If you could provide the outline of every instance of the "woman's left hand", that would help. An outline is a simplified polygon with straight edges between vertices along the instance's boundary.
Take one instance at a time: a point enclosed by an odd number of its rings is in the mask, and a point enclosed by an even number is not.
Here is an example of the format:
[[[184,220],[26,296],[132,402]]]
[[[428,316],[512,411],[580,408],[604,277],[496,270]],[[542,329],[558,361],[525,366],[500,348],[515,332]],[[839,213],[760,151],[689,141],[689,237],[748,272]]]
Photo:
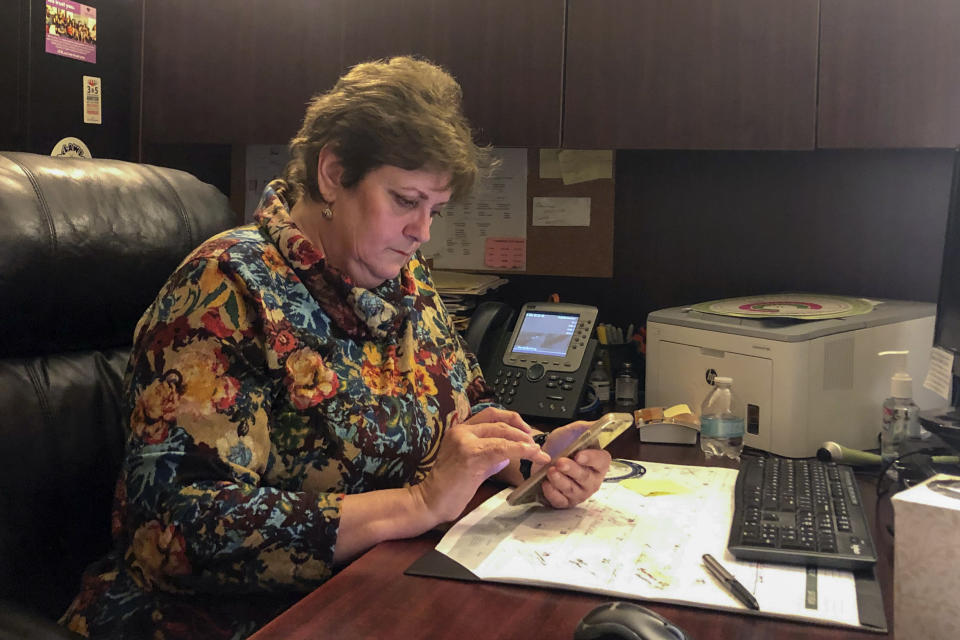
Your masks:
[[[572,458],[561,458],[553,460],[553,467],[548,470],[546,480],[541,484],[543,497],[555,508],[569,508],[587,499],[599,489],[608,470],[611,460],[611,455],[603,449],[584,449],[575,454]],[[553,430],[548,436],[542,448],[554,458],[580,435],[591,423],[583,421],[578,421]]]

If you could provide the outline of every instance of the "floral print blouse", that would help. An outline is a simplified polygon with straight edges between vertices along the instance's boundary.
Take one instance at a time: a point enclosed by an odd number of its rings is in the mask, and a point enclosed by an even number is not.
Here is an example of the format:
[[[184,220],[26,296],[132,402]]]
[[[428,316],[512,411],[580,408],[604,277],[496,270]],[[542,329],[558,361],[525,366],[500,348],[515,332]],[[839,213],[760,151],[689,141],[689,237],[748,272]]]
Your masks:
[[[117,484],[113,521],[114,551],[85,572],[80,592],[60,622],[89,637],[243,638],[331,575],[343,495],[417,483],[429,472],[445,430],[489,404],[491,394],[474,359],[456,333],[418,253],[396,278],[370,290],[353,286],[347,276],[333,267],[290,219],[285,182],[277,180],[266,189],[254,224],[228,231],[203,243],[177,268],[137,326],[126,381],[130,431],[124,464]]]

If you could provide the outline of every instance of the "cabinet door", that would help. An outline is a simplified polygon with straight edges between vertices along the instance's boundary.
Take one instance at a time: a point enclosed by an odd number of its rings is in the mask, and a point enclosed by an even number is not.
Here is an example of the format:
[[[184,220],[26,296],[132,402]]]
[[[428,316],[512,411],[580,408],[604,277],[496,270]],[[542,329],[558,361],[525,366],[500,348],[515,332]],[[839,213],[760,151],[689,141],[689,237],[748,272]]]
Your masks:
[[[339,30],[343,0],[230,0],[146,0],[144,11],[144,33],[142,125],[146,142],[229,143],[284,143],[297,131],[309,96],[332,85],[341,67]]]
[[[563,146],[683,149],[812,149],[815,136],[818,0],[569,0]]]
[[[21,116],[27,105],[26,92],[21,77],[26,75],[25,64],[30,26],[27,17],[27,8],[22,0],[17,0],[4,10],[4,17],[7,22],[6,35],[0,39],[0,60],[5,61],[0,67],[0,94],[3,98],[0,102],[0,149],[22,150],[26,131]]]
[[[950,147],[960,142],[960,5],[957,0],[822,0],[818,147]]]
[[[457,78],[463,88],[465,112],[482,141],[503,146],[559,146],[560,133],[564,12],[564,0],[491,0],[464,2],[452,0],[406,0],[402,2],[385,2],[381,0],[353,0],[346,3],[343,26],[344,60],[347,65],[369,59],[401,54],[418,54],[444,66]]]

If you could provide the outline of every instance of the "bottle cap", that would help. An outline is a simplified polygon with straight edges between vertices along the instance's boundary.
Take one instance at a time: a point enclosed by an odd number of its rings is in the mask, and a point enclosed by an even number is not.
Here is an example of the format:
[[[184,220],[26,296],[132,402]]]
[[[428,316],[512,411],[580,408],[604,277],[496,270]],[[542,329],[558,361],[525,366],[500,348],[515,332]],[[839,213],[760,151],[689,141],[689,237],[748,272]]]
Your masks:
[[[912,378],[907,371],[907,357],[910,351],[904,350],[898,351],[885,351],[878,354],[880,356],[891,356],[897,361],[896,368],[896,372],[891,377],[890,382],[891,396],[895,398],[912,398]]]
[[[891,377],[891,396],[898,398],[910,398],[912,395],[912,378],[908,373],[902,372],[898,372]]]
[[[722,376],[718,376],[714,378],[714,384],[732,384],[733,382],[732,377]]]

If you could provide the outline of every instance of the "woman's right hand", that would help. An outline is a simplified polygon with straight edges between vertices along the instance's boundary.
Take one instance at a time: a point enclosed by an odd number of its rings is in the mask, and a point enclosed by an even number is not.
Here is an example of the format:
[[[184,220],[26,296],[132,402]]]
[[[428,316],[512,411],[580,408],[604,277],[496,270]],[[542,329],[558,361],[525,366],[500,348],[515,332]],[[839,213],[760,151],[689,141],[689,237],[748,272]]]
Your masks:
[[[414,487],[419,492],[424,505],[439,523],[455,520],[460,515],[483,481],[501,470],[510,463],[511,459],[529,459],[535,464],[544,464],[550,461],[550,456],[541,450],[529,434],[516,427],[503,422],[461,423],[447,430],[441,442],[436,462],[424,481]]]

